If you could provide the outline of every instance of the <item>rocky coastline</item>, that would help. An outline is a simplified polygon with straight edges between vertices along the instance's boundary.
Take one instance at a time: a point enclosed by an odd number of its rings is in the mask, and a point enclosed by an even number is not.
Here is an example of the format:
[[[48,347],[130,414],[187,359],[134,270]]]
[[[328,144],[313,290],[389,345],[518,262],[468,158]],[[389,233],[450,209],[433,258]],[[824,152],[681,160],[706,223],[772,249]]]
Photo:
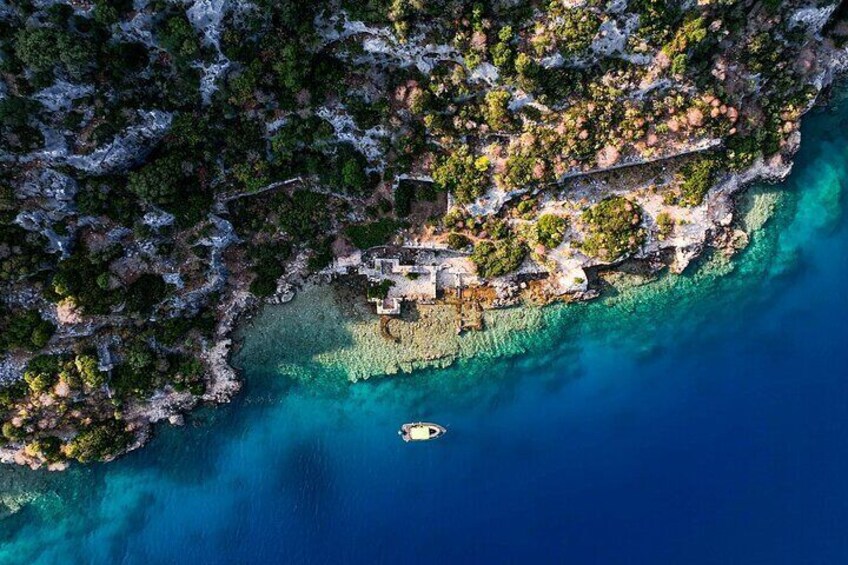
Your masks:
[[[847,25],[834,21],[839,8],[798,1],[778,17],[752,1],[750,31],[711,18],[723,12],[702,2],[656,50],[650,35],[637,36],[624,11],[632,6],[549,9],[518,33],[495,16],[464,15],[458,22],[472,31],[447,43],[439,26],[395,20],[393,28],[320,11],[310,20],[315,36],[307,49],[327,50],[368,75],[345,78],[376,106],[384,88],[383,121],[363,126],[375,117],[335,92],[313,102],[308,88],[293,91],[285,104],[237,82],[250,74],[232,45],[222,45],[221,27],[236,28],[252,7],[240,2],[194,2],[184,12],[158,14],[147,2],[121,15],[102,15],[104,30],[139,39],[145,49],[163,49],[173,72],[186,70],[187,57],[195,57],[197,108],[122,109],[123,126],[102,141],[92,132],[109,122],[86,105],[94,89],[69,80],[82,71],[65,61],[54,81],[36,92],[42,115],[0,132],[13,149],[0,152],[9,187],[5,205],[15,231],[0,252],[10,271],[31,251],[33,272],[10,275],[2,305],[4,331],[16,335],[0,359],[0,380],[8,394],[0,462],[63,470],[71,461],[110,460],[147,443],[159,421],[179,426],[198,403],[228,403],[242,386],[233,360],[239,334],[265,306],[283,304],[349,280],[359,293],[348,297],[359,323],[372,325],[385,349],[430,341],[419,360],[413,347],[397,354],[394,367],[405,372],[426,363],[448,363],[467,331],[484,333],[495,312],[514,306],[590,300],[603,294],[604,278],[615,272],[636,272],[649,278],[665,270],[679,274],[711,248],[729,256],[748,245],[749,236],[737,220],[737,199],[752,183],[784,181],[801,142],[800,122],[848,67]],[[768,113],[756,98],[773,86],[739,53],[777,29],[798,59],[778,62],[794,72],[782,111],[768,110],[775,129],[766,142],[757,135]],[[261,123],[259,147],[223,158],[204,145],[202,112],[219,104]],[[609,72],[592,83],[598,101],[569,92],[559,101],[533,75],[598,64],[611,58],[626,70]],[[17,58],[38,62],[26,49],[38,32],[67,26],[72,34],[92,13],[74,6],[69,13],[28,19],[35,35],[16,38]],[[565,34],[575,54],[569,62],[549,44],[574,9],[598,26],[583,43]],[[597,107],[620,104],[628,107],[628,130],[603,138],[573,108],[608,119]],[[729,91],[696,88],[688,68],[697,41],[718,52],[708,74]],[[25,68],[0,89],[0,100],[24,100],[36,76]],[[175,180],[195,187],[185,195],[161,194]],[[539,63],[519,62],[518,51],[533,47]],[[68,133],[74,111],[86,125],[80,132]],[[668,97],[652,100],[654,116],[639,104],[668,89]],[[296,163],[309,157],[319,164],[303,172]],[[420,116],[427,99],[447,97]],[[477,98],[482,105],[466,112],[461,106]],[[421,315],[419,325],[408,323],[410,309]],[[223,130],[242,133],[238,119]]]

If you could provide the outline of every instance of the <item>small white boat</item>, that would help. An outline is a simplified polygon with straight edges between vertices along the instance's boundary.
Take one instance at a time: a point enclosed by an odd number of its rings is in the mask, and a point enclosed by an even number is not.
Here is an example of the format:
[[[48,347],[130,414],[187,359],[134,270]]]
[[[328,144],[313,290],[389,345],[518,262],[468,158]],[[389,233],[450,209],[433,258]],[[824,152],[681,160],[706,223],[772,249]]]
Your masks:
[[[445,434],[447,430],[442,426],[434,423],[420,422],[408,423],[402,425],[399,434],[405,442],[416,441],[426,441],[436,439]]]

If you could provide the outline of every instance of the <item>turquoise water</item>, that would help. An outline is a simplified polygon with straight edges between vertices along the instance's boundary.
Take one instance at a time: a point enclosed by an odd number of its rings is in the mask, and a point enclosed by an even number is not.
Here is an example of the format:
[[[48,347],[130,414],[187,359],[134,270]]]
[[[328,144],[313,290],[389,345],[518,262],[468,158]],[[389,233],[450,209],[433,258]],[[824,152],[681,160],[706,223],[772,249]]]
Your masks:
[[[689,274],[618,293],[603,301],[546,310],[543,330],[514,336],[505,351],[525,352],[351,385],[334,371],[295,381],[277,370],[303,355],[290,342],[285,350],[259,351],[250,331],[239,361],[245,368],[246,390],[232,405],[200,411],[181,429],[164,428],[150,446],[110,465],[75,468],[62,475],[2,468],[0,482],[5,502],[30,502],[0,523],[0,560],[11,563],[252,563],[531,562],[614,563],[844,563],[848,557],[848,341],[846,284],[848,236],[841,213],[848,170],[848,104],[808,117],[796,170],[784,186],[776,214],[732,265],[715,259]],[[419,418],[433,419],[450,427],[445,439],[425,445],[405,445],[394,435],[399,423]]]

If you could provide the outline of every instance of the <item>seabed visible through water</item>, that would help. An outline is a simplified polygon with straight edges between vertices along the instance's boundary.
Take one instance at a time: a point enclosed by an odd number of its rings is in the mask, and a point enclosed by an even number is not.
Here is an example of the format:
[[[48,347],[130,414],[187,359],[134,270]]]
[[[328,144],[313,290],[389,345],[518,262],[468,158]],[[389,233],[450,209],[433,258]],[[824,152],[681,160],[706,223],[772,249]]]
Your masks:
[[[341,308],[331,292],[305,291],[290,305],[267,308],[245,328],[237,363],[244,368],[246,390],[229,405],[195,412],[183,428],[162,427],[151,445],[109,465],[77,466],[62,474],[0,468],[0,501],[8,511],[0,523],[0,563],[329,563],[539,562],[604,563],[842,563],[848,561],[848,380],[848,253],[848,234],[841,217],[848,171],[848,104],[807,117],[795,172],[782,186],[754,188],[745,199],[745,225],[756,230],[747,249],[731,261],[714,254],[681,276],[665,276],[646,285],[619,278],[606,298],[591,303],[487,312],[487,330],[388,348],[374,317],[354,316],[340,324]],[[439,442],[405,445],[395,434],[401,422],[435,420],[450,430]],[[427,348],[432,367],[417,369],[415,346]]]

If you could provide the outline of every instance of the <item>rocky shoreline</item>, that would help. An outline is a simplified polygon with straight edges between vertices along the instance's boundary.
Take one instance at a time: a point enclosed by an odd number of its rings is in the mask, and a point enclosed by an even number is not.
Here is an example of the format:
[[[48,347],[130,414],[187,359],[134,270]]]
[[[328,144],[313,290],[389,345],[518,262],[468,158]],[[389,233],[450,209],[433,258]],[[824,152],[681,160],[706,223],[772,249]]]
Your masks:
[[[233,365],[232,359],[239,347],[236,337],[267,304],[280,305],[297,299],[297,292],[318,292],[340,275],[321,274],[305,277],[302,271],[296,270],[278,280],[278,292],[264,302],[251,294],[243,283],[236,281],[236,288],[227,291],[216,312],[216,328],[214,337],[200,355],[206,369],[206,390],[200,398],[187,392],[162,391],[127,408],[125,418],[134,432],[134,441],[123,453],[143,447],[152,437],[154,424],[166,421],[172,425],[182,425],[186,414],[201,402],[220,404],[229,402],[241,389],[241,375]],[[792,169],[792,158],[801,145],[800,131],[791,136],[791,143],[767,162],[761,159],[744,171],[732,174],[714,185],[707,198],[709,224],[703,226],[704,239],[681,246],[661,246],[644,250],[632,257],[615,264],[599,262],[584,265],[588,281],[597,281],[599,273],[615,272],[622,264],[638,263],[647,275],[655,275],[666,269],[680,274],[709,247],[714,247],[729,256],[745,246],[748,237],[735,223],[735,207],[739,197],[747,188],[758,182],[778,183],[786,179]],[[498,299],[490,304],[489,308],[504,309],[527,303],[528,299],[513,275],[485,282],[497,291]],[[821,83],[819,93],[805,110],[805,114],[821,103],[820,97],[848,66],[848,54],[840,49],[821,61],[829,69]],[[589,284],[586,289],[565,296],[554,293],[533,296],[538,308],[555,302],[592,300],[600,296],[601,291]],[[24,455],[21,448],[2,447],[0,451],[0,463],[12,463],[39,468],[42,464]],[[23,360],[6,359],[0,368],[8,378],[19,379],[25,365]],[[399,368],[404,371],[431,366],[440,359],[438,355],[409,360]],[[65,470],[67,463],[47,465],[48,470]],[[428,339],[439,339],[438,335],[427,335]],[[451,364],[450,355],[442,361]],[[447,324],[440,331],[450,330]],[[219,251],[227,251],[225,244]]]
[[[10,168],[7,210],[16,231],[0,249],[10,288],[1,306],[16,334],[0,360],[6,415],[0,461],[60,470],[71,460],[109,460],[145,444],[158,421],[179,425],[198,403],[225,404],[242,388],[233,360],[239,333],[268,305],[288,303],[300,292],[312,300],[342,279],[358,289],[338,311],[352,316],[360,338],[376,351],[383,346],[390,372],[450,361],[466,340],[483,349],[509,331],[532,328],[533,321],[512,320],[506,308],[595,299],[614,272],[637,272],[648,279],[666,269],[679,274],[711,248],[729,257],[750,241],[736,211],[738,198],[752,183],[784,181],[801,142],[800,122],[848,66],[848,49],[823,33],[838,8],[799,1],[772,11],[754,2],[741,9],[750,21],[730,22],[740,11],[703,2],[670,18],[664,35],[637,31],[631,5],[548,7],[512,22],[474,12],[435,24],[397,20],[390,26],[321,10],[300,23],[314,26],[315,40],[304,51],[370,71],[338,78],[343,89],[318,97],[318,85],[293,89],[289,100],[276,100],[221,38],[224,26],[235,34],[249,5],[195,2],[187,10],[140,4],[100,30],[143,39],[137,48],[161,50],[168,64],[181,60],[174,45],[183,45],[199,73],[199,106],[124,109],[126,123],[101,140],[92,131],[110,124],[86,105],[95,87],[71,82],[64,66],[34,95],[43,113],[2,139],[20,145],[23,133],[44,142],[39,150],[0,151],[2,165]],[[60,20],[37,23],[17,40],[22,73],[7,78],[16,101],[30,90],[26,41],[62,40],[78,32],[72,18],[92,16],[74,7]],[[217,105],[260,126],[255,147],[243,149],[239,121],[228,124],[216,144],[203,145],[214,132],[203,112]],[[583,87],[563,92],[544,82],[595,65],[599,74],[580,75]],[[580,41],[557,23],[579,15],[575,22],[597,22]],[[79,99],[83,129],[71,134],[71,111]],[[31,260],[37,271],[17,274],[19,255]],[[770,60],[793,80],[778,85]],[[317,354],[332,360],[333,333]],[[698,68],[697,54],[710,51],[709,67]],[[769,59],[769,48],[779,49],[784,59]],[[374,375],[363,369],[353,380]]]

